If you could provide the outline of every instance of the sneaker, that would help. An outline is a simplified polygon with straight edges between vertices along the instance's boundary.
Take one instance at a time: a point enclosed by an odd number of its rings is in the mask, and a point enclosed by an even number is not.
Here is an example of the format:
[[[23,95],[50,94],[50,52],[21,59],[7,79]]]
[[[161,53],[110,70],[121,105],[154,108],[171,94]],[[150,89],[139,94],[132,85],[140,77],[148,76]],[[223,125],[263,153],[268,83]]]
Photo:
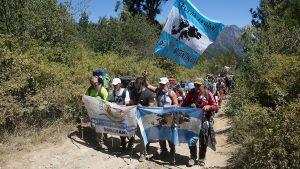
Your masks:
[[[174,166],[176,163],[176,162],[175,158],[171,158],[169,164]]]
[[[142,154],[141,152],[140,157],[138,161],[140,162],[144,162],[146,160],[146,156],[143,152]]]
[[[205,162],[204,159],[200,159],[199,162],[200,167],[201,166],[205,166]]]
[[[167,159],[169,156],[169,152],[167,151],[162,151],[160,154],[160,158],[163,159]]]
[[[126,147],[122,146],[121,147],[121,152],[126,152],[127,151]]]
[[[127,149],[130,150],[133,148],[133,144],[131,143],[130,142],[127,146]]]
[[[190,167],[195,165],[195,159],[191,159],[193,158],[189,159],[188,164],[187,166]]]
[[[175,157],[175,153],[171,151],[170,154],[170,165],[175,165],[176,162]]]
[[[105,144],[101,143],[99,143],[99,148],[105,150],[109,149],[108,148]]]

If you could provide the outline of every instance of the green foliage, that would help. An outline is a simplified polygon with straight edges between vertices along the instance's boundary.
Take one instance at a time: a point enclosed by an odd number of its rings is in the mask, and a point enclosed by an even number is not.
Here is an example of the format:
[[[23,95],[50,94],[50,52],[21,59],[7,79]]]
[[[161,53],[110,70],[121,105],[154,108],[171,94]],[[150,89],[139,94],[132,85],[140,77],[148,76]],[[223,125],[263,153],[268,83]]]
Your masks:
[[[33,39],[41,46],[50,45],[50,46],[61,45],[70,43],[73,39],[76,33],[74,20],[68,13],[65,6],[61,5],[57,5],[56,0],[25,0],[21,1],[17,0],[4,0],[0,2],[0,33],[5,33],[13,35],[19,38],[18,42],[22,44],[22,47],[31,46]]]
[[[18,44],[17,39],[5,35],[1,35],[0,42],[1,53],[0,62],[0,108],[2,111],[0,113],[0,137],[8,132],[13,133],[30,128],[37,130],[42,129],[58,121],[67,122],[75,122],[84,109],[81,101],[81,97],[89,85],[88,80],[93,69],[99,67],[105,67],[113,78],[124,75],[141,76],[141,72],[146,69],[150,71],[150,80],[153,84],[157,84],[159,76],[175,76],[179,78],[188,77],[192,79],[204,72],[200,72],[201,63],[193,69],[189,70],[183,68],[167,60],[160,58],[148,58],[142,59],[136,56],[127,57],[123,57],[115,53],[100,54],[86,50],[82,45],[54,47],[32,47],[23,53],[18,52]],[[174,72],[169,72],[160,65],[166,65],[170,66],[169,70],[174,67]],[[1,141],[5,141],[3,136]]]
[[[253,17],[252,22],[253,26],[265,28],[263,29],[269,29],[269,26],[274,24],[274,21],[281,19],[281,22],[290,27],[293,26],[299,26],[300,24],[300,2],[297,0],[261,0],[260,5],[256,10],[251,9],[250,11]]]
[[[229,66],[233,69],[231,70],[235,70],[239,63],[241,59],[240,56],[237,55],[233,49],[232,49],[227,52],[223,54],[221,54],[212,58],[210,58],[207,60],[208,72],[209,72],[213,74],[217,75],[224,70],[224,66]]]
[[[161,7],[164,3],[168,1],[169,0],[122,0],[122,2],[121,1],[117,1],[115,11],[117,11],[121,6],[122,3],[126,12],[127,9],[129,11],[132,16],[141,15],[145,15],[150,22],[153,23],[158,23],[155,19],[157,15],[161,13]]]
[[[246,57],[240,66],[238,78],[238,85],[231,97],[227,114],[233,116],[231,139],[236,142],[241,144],[240,148],[233,159],[233,168],[300,168],[300,154],[299,111],[300,102],[299,98],[300,90],[300,61],[299,44],[300,34],[299,23],[294,22],[298,14],[293,11],[297,11],[297,1],[274,1],[262,0],[259,10],[254,13],[254,19],[259,18],[258,22],[254,23],[255,28],[251,27],[245,28],[243,36],[244,46]]]
[[[241,144],[241,147],[234,157],[233,163],[235,168],[299,168],[300,154],[300,146],[299,120],[300,102],[298,94],[300,93],[299,76],[300,71],[299,67],[300,62],[299,57],[276,55],[270,56],[267,70],[262,70],[262,67],[255,67],[265,73],[255,76],[256,80],[252,81],[246,80],[243,75],[251,73],[245,72],[238,76],[239,81],[234,93],[232,93],[227,114],[233,116],[232,129],[230,139]]]
[[[150,24],[145,17],[138,15],[134,16],[128,15],[124,15],[122,19],[114,18],[107,19],[105,18],[101,18],[88,39],[92,39],[89,44],[96,52],[101,52],[103,53],[112,51],[118,53],[123,56],[127,56],[136,55],[144,57],[147,56],[151,56],[159,34],[158,35],[159,29],[155,26]]]
[[[16,0],[2,0],[0,4],[0,108],[0,142],[7,141],[5,136],[20,133],[25,130],[39,131],[48,126],[69,122],[76,122],[81,114],[85,110],[81,101],[82,96],[89,85],[88,80],[93,69],[100,67],[105,67],[113,78],[124,75],[141,76],[142,70],[147,70],[151,73],[149,79],[153,84],[157,84],[158,78],[162,76],[175,77],[179,79],[192,79],[205,75],[207,70],[207,63],[204,59],[196,65],[193,69],[189,70],[164,58],[151,56],[160,31],[157,26],[150,23],[145,16],[137,15],[133,16],[129,13],[124,12],[120,18],[101,18],[97,24],[89,22],[87,13],[83,13],[77,26],[72,16],[68,12],[68,4],[59,6],[55,0],[26,0],[22,1]]]
[[[234,162],[235,168],[299,168],[300,152],[299,142],[300,138],[299,127],[299,112],[299,92],[300,87],[299,83],[300,79],[299,75],[300,71],[299,67],[300,61],[299,57],[279,55],[269,55],[269,57],[265,56],[250,58],[243,64],[244,71],[238,77],[239,81],[234,93],[232,93],[227,114],[233,116],[231,139],[241,144],[241,148],[237,153]]]
[[[0,126],[1,133],[19,131],[28,127],[38,128],[37,129],[50,125],[56,120],[60,119],[64,121],[70,121],[76,118],[81,109],[80,96],[83,92],[83,88],[85,80],[81,74],[80,65],[76,67],[70,68],[67,64],[54,62],[48,60],[47,55],[40,53],[41,48],[33,48],[29,51],[23,54],[8,50],[5,46],[1,45],[2,50],[0,61],[1,66],[0,73],[1,71],[0,85],[1,105]],[[74,52],[73,57],[78,52]]]
[[[274,110],[257,105],[248,105],[243,107],[243,112],[240,112],[234,119],[233,125],[234,124],[231,138],[236,141],[240,142],[242,145],[237,154],[234,161],[235,168],[299,168],[300,164],[300,137],[299,128],[300,130],[299,119],[300,102],[299,99],[292,102],[288,105],[284,107],[278,107],[278,109]]]
[[[84,11],[81,15],[80,19],[79,20],[78,25],[81,31],[84,32],[86,31],[89,23],[89,17],[87,13],[85,12]]]

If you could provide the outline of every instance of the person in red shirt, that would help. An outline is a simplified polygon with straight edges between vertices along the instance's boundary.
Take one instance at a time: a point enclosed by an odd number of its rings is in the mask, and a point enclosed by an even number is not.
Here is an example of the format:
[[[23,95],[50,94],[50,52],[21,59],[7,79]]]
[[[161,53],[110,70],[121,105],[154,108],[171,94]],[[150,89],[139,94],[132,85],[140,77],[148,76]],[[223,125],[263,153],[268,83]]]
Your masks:
[[[204,115],[202,119],[202,123],[201,128],[199,135],[200,140],[199,155],[199,161],[200,165],[204,166],[205,164],[205,158],[209,136],[209,125],[210,125],[209,121],[213,113],[212,112],[216,111],[218,107],[215,102],[213,94],[206,88],[204,86],[204,80],[201,78],[196,78],[194,84],[195,88],[190,91],[185,98],[182,104],[182,107],[191,107],[196,108],[203,109],[204,113]],[[197,149],[196,145],[198,140],[198,137],[194,137],[189,141],[190,157],[189,161],[188,162],[188,166],[192,166],[195,164],[197,157]]]

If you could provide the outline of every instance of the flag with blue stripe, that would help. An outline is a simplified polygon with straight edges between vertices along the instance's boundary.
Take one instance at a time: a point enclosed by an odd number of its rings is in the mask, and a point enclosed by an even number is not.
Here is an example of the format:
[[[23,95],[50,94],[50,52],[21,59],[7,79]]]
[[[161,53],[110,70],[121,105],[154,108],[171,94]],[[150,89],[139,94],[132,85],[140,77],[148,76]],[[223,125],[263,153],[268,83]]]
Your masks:
[[[154,53],[168,58],[188,68],[192,68],[192,66],[196,63],[200,56],[209,45],[214,42],[224,26],[222,23],[208,18],[199,12],[192,3],[188,0],[176,0],[168,16],[167,21],[163,29],[159,40],[156,46]]]
[[[179,108],[171,107],[166,108],[158,107],[138,107],[136,115],[138,126],[139,124],[140,129],[145,145],[151,140],[170,140],[175,144],[184,143],[188,143],[190,139],[194,137],[198,137],[201,126],[201,121],[203,113],[202,110],[195,108],[183,108],[177,107]]]

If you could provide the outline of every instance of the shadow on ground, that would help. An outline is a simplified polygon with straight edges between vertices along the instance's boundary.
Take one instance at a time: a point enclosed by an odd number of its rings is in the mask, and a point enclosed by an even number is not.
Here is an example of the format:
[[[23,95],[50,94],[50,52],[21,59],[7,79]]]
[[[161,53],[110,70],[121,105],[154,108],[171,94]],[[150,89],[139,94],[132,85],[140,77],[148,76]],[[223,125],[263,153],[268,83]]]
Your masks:
[[[80,149],[75,143],[80,144],[82,145],[110,155],[126,159],[134,159],[138,160],[143,149],[143,145],[140,143],[140,139],[136,136],[134,147],[131,151],[129,148],[129,150],[121,152],[120,143],[120,139],[117,137],[109,137],[105,140],[105,144],[108,148],[108,150],[104,150],[100,149],[99,145],[96,139],[96,133],[94,129],[92,127],[88,126],[84,126],[78,125],[77,130],[72,132],[73,133],[68,134],[68,138],[70,138],[73,144],[77,146]],[[153,144],[159,142],[157,141],[151,141],[147,159],[159,165],[168,166],[169,166],[169,162],[170,160],[169,156],[162,158],[160,157],[158,147],[152,146]],[[179,154],[175,155],[176,162],[176,166],[186,166],[189,158],[190,157]],[[128,139],[125,140],[128,142]]]

